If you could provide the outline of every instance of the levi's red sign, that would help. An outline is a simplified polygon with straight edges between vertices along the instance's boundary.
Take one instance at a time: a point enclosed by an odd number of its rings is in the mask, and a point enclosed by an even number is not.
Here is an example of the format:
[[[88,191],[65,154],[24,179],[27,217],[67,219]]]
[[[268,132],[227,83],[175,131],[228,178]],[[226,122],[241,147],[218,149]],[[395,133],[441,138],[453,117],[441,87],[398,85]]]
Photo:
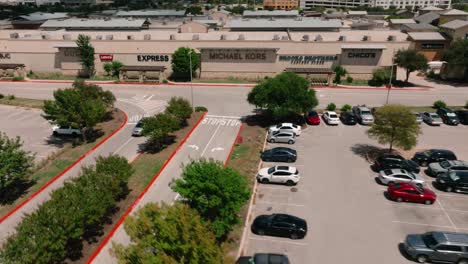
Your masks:
[[[111,54],[101,54],[99,55],[100,61],[104,62],[104,61],[108,62],[106,61],[113,61],[113,55]]]

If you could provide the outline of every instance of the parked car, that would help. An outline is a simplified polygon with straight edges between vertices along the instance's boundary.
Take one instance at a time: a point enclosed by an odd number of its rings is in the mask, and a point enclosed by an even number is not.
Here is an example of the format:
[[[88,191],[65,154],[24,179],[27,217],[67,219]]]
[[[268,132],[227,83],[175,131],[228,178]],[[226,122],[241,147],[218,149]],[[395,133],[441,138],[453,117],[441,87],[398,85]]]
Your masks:
[[[374,118],[370,110],[370,109],[365,106],[354,106],[352,109],[352,110],[356,117],[358,122],[363,125],[369,125],[373,123],[374,122]]]
[[[262,183],[282,183],[287,184],[289,187],[298,183],[300,179],[299,171],[295,167],[287,166],[272,166],[274,167],[260,169],[257,175],[257,180]]]
[[[268,134],[267,139],[268,142],[273,143],[283,143],[294,144],[295,142],[295,134],[291,132],[284,132],[276,131],[278,132],[273,132]]]
[[[288,237],[292,239],[300,239],[305,237],[307,233],[307,224],[305,220],[298,217],[286,214],[272,214],[270,215],[261,215],[256,217],[251,227],[252,232],[259,235],[270,235],[275,236]]]
[[[312,125],[319,125],[320,123],[320,118],[317,112],[312,110],[307,113],[306,113],[304,117],[306,120],[307,124]]]
[[[394,184],[389,184],[387,194],[390,199],[398,202],[402,202],[404,201],[420,203],[431,204],[435,202],[436,198],[436,194],[431,190],[422,186],[411,183],[398,183]]]
[[[423,118],[421,113],[418,112],[414,112],[415,117],[418,124],[421,124],[423,122]]]
[[[463,264],[467,264],[468,256],[468,234],[451,232],[429,232],[422,234],[411,234],[407,236],[403,244],[404,251],[415,260],[420,263],[435,262],[439,262]]]
[[[379,175],[379,179],[382,184],[388,184],[399,183],[404,182],[409,183],[409,182],[422,185],[425,181],[423,177],[416,173],[409,172],[405,170],[401,169],[386,169],[388,170],[384,170],[380,171]]]
[[[426,172],[428,175],[437,176],[438,174],[447,172],[448,170],[455,171],[468,171],[468,162],[459,160],[453,160],[449,161],[445,160],[445,161],[430,163]]]
[[[299,136],[301,133],[301,127],[292,123],[280,123],[279,125],[273,126],[270,127],[268,132],[270,133],[279,132],[289,132],[294,133],[295,136]]]
[[[451,171],[449,170],[448,172],[442,173],[437,176],[436,182],[439,188],[443,190],[444,190],[448,192],[457,191],[467,192],[468,190],[468,172],[466,171]]]
[[[468,110],[458,110],[456,111],[455,112],[455,113],[460,121],[461,124],[468,125]]]
[[[343,124],[348,125],[356,125],[357,122],[356,119],[355,115],[351,112],[347,111],[346,112],[342,112],[340,115],[340,119]]]
[[[295,162],[297,158],[297,151],[293,149],[284,147],[277,147],[265,151],[261,153],[261,158],[263,161],[276,162]]]
[[[132,131],[132,136],[142,136],[143,130],[143,122],[141,121],[139,121],[135,126],[133,130]]]
[[[236,263],[237,264],[289,264],[289,258],[285,255],[281,254],[267,253],[257,253],[253,256],[244,256],[240,257]]]
[[[442,149],[431,149],[424,151],[420,152],[416,152],[412,159],[414,161],[419,164],[419,165],[424,167],[431,163],[436,162],[438,162],[446,160],[457,160],[457,158],[455,154],[451,151]]]
[[[423,116],[423,121],[429,125],[436,126],[442,125],[441,124],[443,123],[442,120],[439,115],[435,113],[425,112],[421,115]]]
[[[420,172],[420,168],[418,164],[415,162],[411,160],[407,160],[401,156],[400,155],[392,154],[384,154],[382,155],[381,155],[376,159],[374,164],[374,168],[379,171],[389,169],[403,169],[411,172],[418,173]]]
[[[53,126],[52,130],[54,136],[63,135],[72,136],[76,136],[81,135],[81,130],[76,128],[72,128],[71,126]]]
[[[325,111],[323,114],[324,121],[329,125],[338,125],[340,121],[338,116],[335,112],[331,111]]]
[[[439,108],[437,111],[437,113],[441,118],[443,122],[444,123],[448,125],[458,125],[460,122],[457,116],[453,110],[446,108]]]

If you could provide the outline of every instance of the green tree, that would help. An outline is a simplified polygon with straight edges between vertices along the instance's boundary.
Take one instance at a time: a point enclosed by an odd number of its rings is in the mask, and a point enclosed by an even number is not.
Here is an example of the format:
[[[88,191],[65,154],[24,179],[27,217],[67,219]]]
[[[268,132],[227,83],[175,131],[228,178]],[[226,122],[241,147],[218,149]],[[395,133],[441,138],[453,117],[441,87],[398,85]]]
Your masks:
[[[110,76],[112,71],[112,63],[107,62],[103,64],[103,69],[106,73],[106,75]]]
[[[169,102],[167,107],[166,108],[166,112],[175,116],[184,122],[186,119],[190,118],[190,117],[193,112],[193,110],[191,104],[185,99],[181,97],[172,97]]]
[[[447,62],[450,65],[459,66],[464,67],[464,79],[468,79],[468,60],[465,58],[468,58],[468,39],[455,39],[451,44],[449,48],[445,49],[443,56],[443,60]]]
[[[309,88],[309,82],[304,78],[292,72],[284,72],[272,78],[265,79],[261,83],[257,85],[249,92],[247,100],[250,104],[264,108],[265,108],[272,112],[274,117],[280,118],[286,116],[291,112],[299,113],[303,113],[308,110],[313,108],[319,104],[315,94],[315,90]]]
[[[239,220],[238,213],[250,196],[250,192],[247,179],[236,170],[229,168],[225,168],[221,163],[213,161],[202,160],[198,161],[193,161],[184,168],[181,178],[176,181],[172,189],[180,194],[191,208],[196,209],[203,219],[210,222],[214,233],[217,238],[222,240]]]
[[[409,77],[410,73],[419,70],[426,70],[428,67],[428,61],[426,57],[422,54],[418,53],[415,49],[402,49],[397,51],[397,53],[395,57],[395,63],[400,67],[405,68],[406,72],[406,75],[405,82],[408,82]]]
[[[103,91],[101,87],[91,84],[87,84],[83,82],[75,82],[72,88],[65,89],[61,89],[54,91],[54,101],[46,100],[43,107],[44,112],[43,117],[52,123],[62,126],[71,126],[75,128],[79,128],[83,130],[83,139],[86,140],[86,136],[96,124],[103,121],[115,102],[115,96],[109,91]]]
[[[114,248],[117,253],[119,263],[166,263],[181,264],[198,263],[215,264],[223,262],[222,252],[220,248],[217,244],[214,236],[207,224],[201,221],[200,217],[196,211],[183,204],[177,203],[171,206],[163,204],[161,206],[151,203],[146,205],[137,212],[135,216],[130,216],[126,221],[124,226],[133,243],[126,247],[119,245],[115,245]]]
[[[389,150],[391,151],[394,145],[408,151],[417,144],[417,138],[421,133],[420,127],[416,120],[414,115],[409,108],[401,105],[387,105],[376,109],[374,113],[375,117],[375,121],[368,130],[367,133],[370,137],[376,139],[381,144],[389,144]]]
[[[13,138],[9,138],[5,133],[0,133],[0,203],[7,200],[16,187],[27,180],[27,175],[33,165],[34,156],[29,152],[22,149],[23,143],[19,137]]]
[[[187,80],[187,81],[191,79],[190,72],[190,66],[192,67],[191,72],[194,77],[196,72],[199,67],[200,62],[199,61],[199,57],[193,49],[185,47],[179,47],[172,55],[172,59],[171,63],[172,69],[172,77],[176,79]],[[191,57],[191,63],[189,62]]]
[[[341,77],[343,77],[348,73],[345,68],[344,69],[341,65],[337,65],[333,67],[333,71],[335,72],[335,77],[334,81],[336,84],[340,84],[341,82]]]
[[[161,149],[166,141],[170,133],[180,129],[181,124],[180,119],[170,113],[164,112],[153,116],[142,119],[143,125],[143,135],[150,137],[146,145],[146,150],[151,151],[156,151]]]
[[[381,68],[373,71],[373,75],[372,80],[375,84],[375,85],[379,86],[390,82],[391,71],[388,69]],[[395,79],[393,75],[391,79]]]
[[[196,15],[202,15],[203,13],[202,8],[199,6],[191,6],[185,9],[187,10],[185,12],[186,16],[187,14]]]
[[[77,39],[76,42],[80,56],[80,61],[84,69],[84,72],[88,78],[89,77],[94,76],[95,72],[95,65],[94,61],[95,51],[94,47],[91,45],[90,40],[91,40],[90,36],[80,34]]]
[[[114,61],[111,63],[112,75],[115,76],[119,76],[120,70],[124,65],[122,62],[118,61]]]

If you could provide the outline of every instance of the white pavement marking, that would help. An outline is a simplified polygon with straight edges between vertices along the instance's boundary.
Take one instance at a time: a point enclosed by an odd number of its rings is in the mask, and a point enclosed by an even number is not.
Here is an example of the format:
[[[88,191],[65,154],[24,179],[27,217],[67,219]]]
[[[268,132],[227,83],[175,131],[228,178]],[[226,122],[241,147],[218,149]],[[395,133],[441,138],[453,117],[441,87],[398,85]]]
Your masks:
[[[444,213],[455,230],[456,231],[458,231],[458,229],[456,225],[454,223],[452,219],[447,212],[442,204],[439,199],[436,199],[437,202],[439,206]],[[435,191],[431,186],[427,185],[429,189],[430,189],[435,192]]]
[[[423,205],[415,204],[411,204],[393,203],[389,202],[386,204],[391,205],[395,205],[396,207],[409,208],[416,208],[430,210],[443,210],[439,207],[435,207],[434,205]],[[468,211],[467,210],[449,209],[445,209],[446,211],[451,212],[468,213]]]
[[[135,138],[131,137],[123,144],[115,151],[113,152],[116,154],[125,147],[128,143],[134,139]]]
[[[150,99],[154,97],[154,94],[152,95],[145,99],[147,100],[144,101],[147,101],[152,100]]]
[[[302,246],[306,246],[310,244],[307,243],[293,242],[284,240],[280,240],[272,239],[268,238],[268,239],[263,238],[249,237],[250,241],[251,240],[265,241],[270,242],[285,243],[290,244]]]
[[[391,222],[396,223],[412,225],[426,226],[430,227],[441,228],[455,229],[454,227],[450,226],[435,225],[420,223],[408,222],[395,220]],[[468,230],[468,228],[459,228],[457,229]]]
[[[221,151],[225,149],[221,147],[214,147],[216,148],[212,148],[211,151],[212,152],[217,151]]]
[[[187,147],[195,149],[197,152],[199,149],[200,148],[196,145],[192,144],[193,145],[188,145]]]
[[[219,125],[218,125],[215,131],[206,145],[202,152],[200,157],[203,157],[208,147],[218,131],[221,126]]]
[[[241,117],[237,116],[229,116],[213,115],[206,115],[206,117],[222,118],[227,119],[241,119]]]
[[[306,205],[298,204],[285,203],[271,202],[257,201],[257,204],[266,204],[281,205],[292,206],[303,207]]]

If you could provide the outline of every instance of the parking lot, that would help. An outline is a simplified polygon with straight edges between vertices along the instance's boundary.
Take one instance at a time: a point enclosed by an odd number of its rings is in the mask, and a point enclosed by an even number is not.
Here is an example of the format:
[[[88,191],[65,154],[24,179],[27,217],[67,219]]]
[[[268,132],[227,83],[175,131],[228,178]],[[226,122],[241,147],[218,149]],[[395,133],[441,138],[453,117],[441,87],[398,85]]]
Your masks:
[[[287,213],[303,218],[308,222],[308,233],[304,239],[294,240],[269,236],[258,236],[248,231],[246,242],[243,249],[243,254],[248,255],[261,252],[287,253],[292,263],[377,263],[381,264],[412,263],[399,251],[399,245],[407,234],[438,230],[468,232],[468,196],[460,193],[448,193],[437,190],[432,186],[433,178],[421,173],[427,180],[427,187],[432,188],[438,195],[436,203],[429,205],[406,203],[398,203],[388,200],[384,195],[387,187],[377,183],[375,178],[378,174],[370,169],[370,163],[365,159],[367,149],[379,146],[365,134],[367,127],[361,126],[328,126],[322,123],[317,127],[310,126],[304,129],[294,145],[274,144],[267,144],[266,149],[278,146],[285,146],[298,150],[298,160],[288,165],[297,167],[301,175],[301,181],[295,186],[289,187],[284,185],[258,184],[250,222],[258,215],[276,213]],[[431,148],[444,148],[454,151],[460,160],[468,160],[468,149],[465,142],[468,130],[468,126],[451,127],[443,125],[439,127],[431,127],[422,123],[423,133],[419,138],[419,143],[415,150]],[[263,163],[261,167],[268,167],[282,163]],[[409,159],[413,152],[403,153]]]
[[[27,109],[11,106],[0,105],[0,131],[4,132],[10,137],[20,136],[23,141],[24,141],[23,148],[36,154],[36,161],[46,158],[49,154],[61,147],[62,142],[59,140],[51,137],[51,125],[41,115],[42,111],[38,109]]]

